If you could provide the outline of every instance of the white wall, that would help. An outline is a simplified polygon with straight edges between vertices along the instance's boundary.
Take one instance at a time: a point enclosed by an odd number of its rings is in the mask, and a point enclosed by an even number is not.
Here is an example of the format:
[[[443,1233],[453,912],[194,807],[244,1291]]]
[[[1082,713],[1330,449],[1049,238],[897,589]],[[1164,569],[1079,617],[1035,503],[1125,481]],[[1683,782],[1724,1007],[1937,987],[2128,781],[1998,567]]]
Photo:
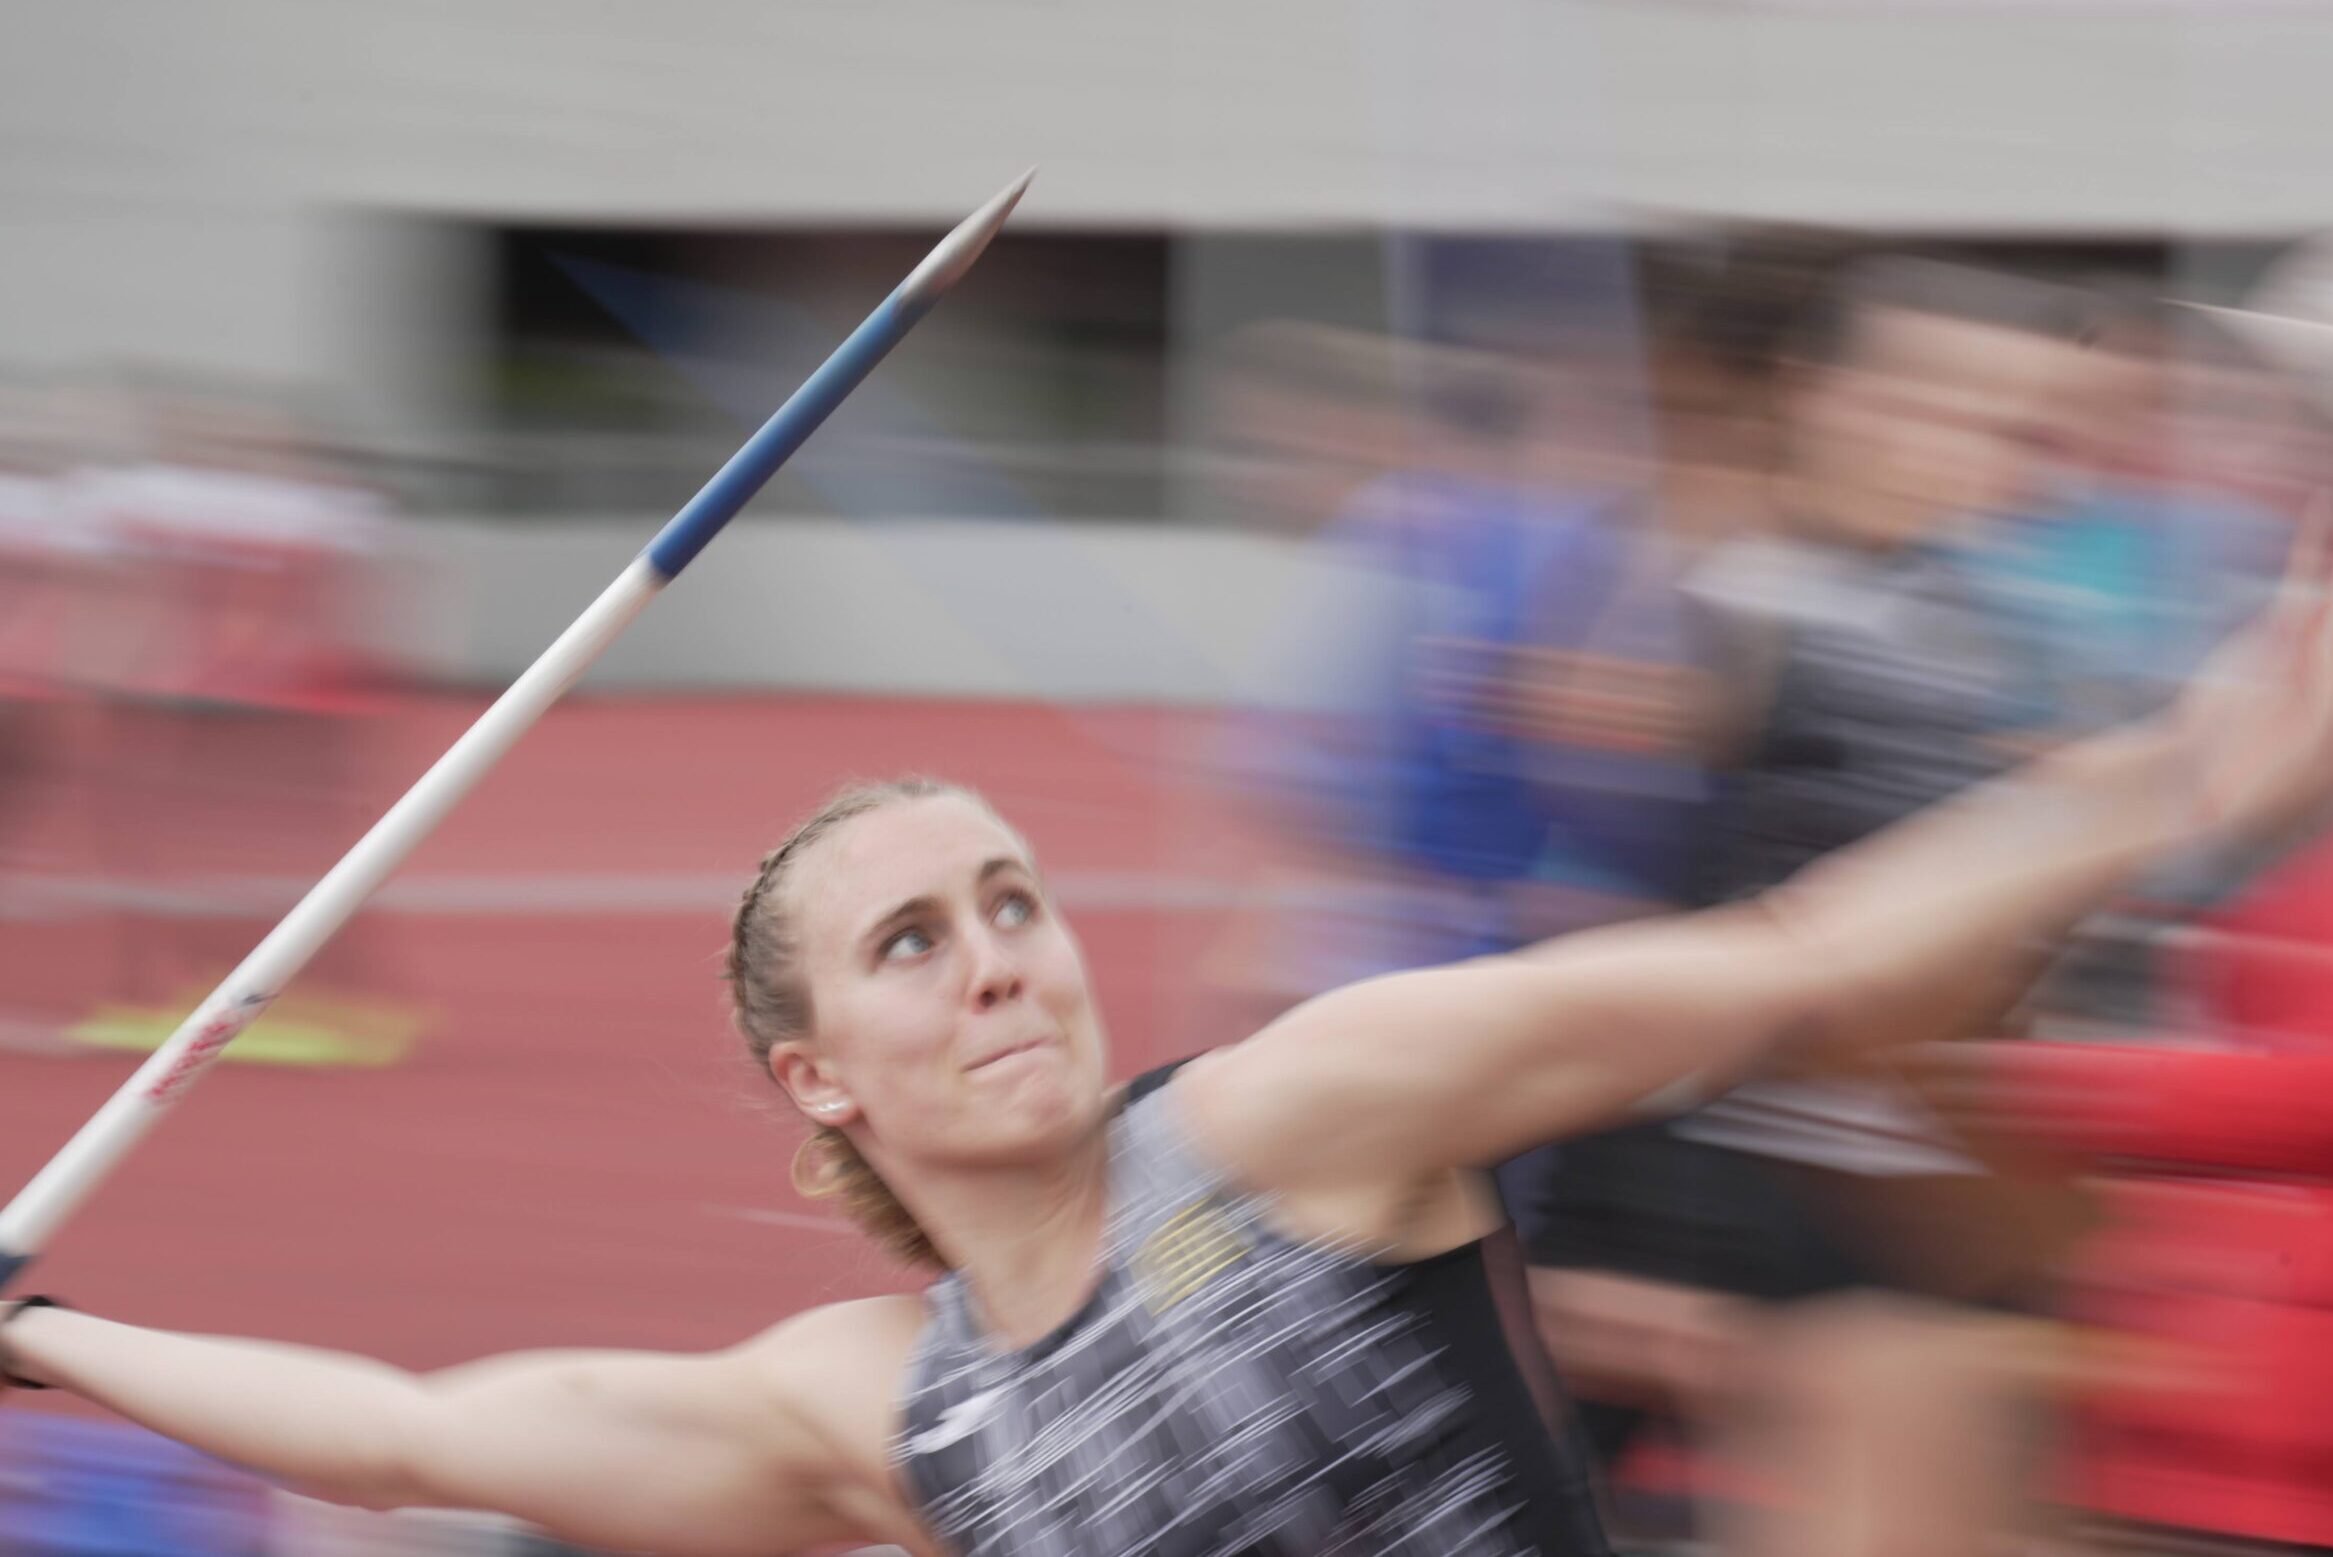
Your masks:
[[[1292,691],[1281,642],[1293,611],[1325,611],[1324,589],[1347,599],[1349,582],[1324,575],[1290,545],[1245,535],[1150,526],[1015,524],[986,521],[868,522],[746,519],[736,522],[609,651],[586,683],[599,689],[777,687],[854,692],[1209,704]],[[636,522],[432,523],[414,529],[431,585],[410,644],[422,646],[424,673],[469,684],[501,686],[532,661],[637,551],[656,524]]]
[[[479,308],[479,271],[457,234],[404,213],[732,222],[949,220],[1031,160],[1045,169],[1019,220],[1030,225],[1556,224],[1703,214],[1959,230],[2274,235],[2333,225],[2333,4],[2141,0],[1837,0],[1791,6],[1745,0],[534,0],[0,0],[0,370],[133,357],[217,373],[322,383],[379,429],[423,443],[467,420],[447,368]],[[740,527],[608,660],[604,682],[706,681],[1209,700],[1237,678],[1289,597],[1291,559],[1268,543],[1220,534],[794,524]],[[525,663],[653,526],[432,529],[458,592],[435,600],[439,669],[492,682]]]
[[[407,0],[377,6],[334,0],[0,0],[0,365],[137,354],[248,374],[362,377],[344,321],[372,296],[341,235],[351,216],[406,211],[722,220],[945,220],[1032,160],[1046,167],[1024,222],[1236,224],[1409,221],[1534,225],[1631,208],[1942,228],[2277,233],[2333,223],[2333,6],[2208,3],[1767,6],[1736,0],[1182,0]]]

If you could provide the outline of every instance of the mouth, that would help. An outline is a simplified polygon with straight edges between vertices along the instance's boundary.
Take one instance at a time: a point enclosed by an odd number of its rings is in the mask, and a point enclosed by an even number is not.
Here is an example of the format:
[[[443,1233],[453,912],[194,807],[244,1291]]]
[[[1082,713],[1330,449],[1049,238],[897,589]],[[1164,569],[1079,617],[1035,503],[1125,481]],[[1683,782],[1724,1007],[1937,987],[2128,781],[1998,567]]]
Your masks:
[[[1002,1063],[1018,1057],[1039,1052],[1051,1046],[1049,1039],[1032,1039],[995,1051],[967,1067],[967,1073],[975,1073],[995,1067]]]

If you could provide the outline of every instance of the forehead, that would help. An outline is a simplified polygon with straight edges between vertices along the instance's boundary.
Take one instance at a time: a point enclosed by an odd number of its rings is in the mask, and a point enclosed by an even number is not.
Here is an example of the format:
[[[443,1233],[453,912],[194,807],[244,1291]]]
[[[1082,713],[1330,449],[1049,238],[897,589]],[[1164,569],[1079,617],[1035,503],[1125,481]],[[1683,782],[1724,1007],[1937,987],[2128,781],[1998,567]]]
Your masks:
[[[906,900],[926,896],[944,897],[971,887],[985,863],[1000,856],[1030,865],[1024,842],[985,806],[963,795],[944,794],[892,802],[841,824],[814,845],[800,863],[794,898],[806,936],[812,939],[851,935]]]

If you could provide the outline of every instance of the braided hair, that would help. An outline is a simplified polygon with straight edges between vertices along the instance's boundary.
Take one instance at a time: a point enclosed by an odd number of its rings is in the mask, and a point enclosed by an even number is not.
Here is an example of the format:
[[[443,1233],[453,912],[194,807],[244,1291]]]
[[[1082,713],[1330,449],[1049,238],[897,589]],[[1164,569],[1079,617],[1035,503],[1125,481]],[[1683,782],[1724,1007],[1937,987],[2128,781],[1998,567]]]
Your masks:
[[[810,991],[799,966],[799,938],[782,900],[787,883],[806,850],[845,823],[895,803],[954,794],[987,805],[969,789],[919,775],[886,781],[853,785],[838,791],[763,858],[735,913],[725,975],[731,988],[734,1021],[758,1067],[765,1069],[776,1045],[808,1036],[812,1026]],[[945,1269],[948,1263],[915,1219],[841,1130],[817,1124],[792,1161],[792,1179],[799,1193],[830,1200],[885,1251],[905,1263]]]

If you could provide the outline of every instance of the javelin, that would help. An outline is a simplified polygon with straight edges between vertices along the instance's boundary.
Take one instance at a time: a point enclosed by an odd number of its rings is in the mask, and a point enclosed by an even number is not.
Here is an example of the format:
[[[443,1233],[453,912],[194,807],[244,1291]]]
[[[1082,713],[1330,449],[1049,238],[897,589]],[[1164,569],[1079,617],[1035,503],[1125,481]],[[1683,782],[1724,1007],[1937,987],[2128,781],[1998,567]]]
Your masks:
[[[674,517],[614,581],[353,847],[109,1099],[0,1213],[0,1292],[29,1264],[64,1220],[415,848],[658,593],[678,575],[899,341],[970,268],[1008,217],[1034,175],[1032,168],[952,230]]]

